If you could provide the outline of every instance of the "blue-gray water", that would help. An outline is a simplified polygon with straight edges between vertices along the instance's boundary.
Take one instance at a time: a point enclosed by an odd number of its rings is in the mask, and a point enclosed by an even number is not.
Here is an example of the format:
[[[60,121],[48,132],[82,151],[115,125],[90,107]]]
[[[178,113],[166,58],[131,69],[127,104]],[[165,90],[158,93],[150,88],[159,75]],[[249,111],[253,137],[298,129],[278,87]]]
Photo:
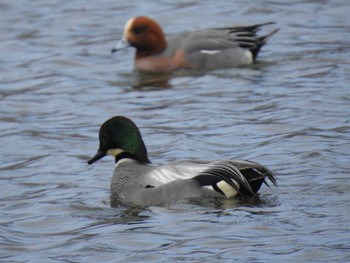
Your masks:
[[[90,1],[47,1],[3,0],[0,4],[0,139],[1,160],[0,169],[0,262],[169,262],[180,261],[203,262],[350,262],[350,159],[350,4],[346,1],[184,1],[120,1],[116,0]],[[140,127],[152,161],[156,163],[193,158],[211,160],[234,158],[250,159],[264,164],[278,175],[279,189],[263,187],[258,200],[230,200],[221,204],[180,204],[169,207],[151,207],[144,209],[111,208],[109,202],[109,186],[114,164],[110,157],[90,167],[85,163],[98,147],[97,135],[100,124],[113,115],[125,115],[134,120]],[[275,21],[279,31],[261,51],[258,64],[246,68],[219,70],[207,72],[178,72],[170,76],[152,76],[136,74],[132,69],[133,49],[111,55],[110,50],[121,36],[125,22],[133,15],[150,15],[159,21],[169,34],[193,29]]]

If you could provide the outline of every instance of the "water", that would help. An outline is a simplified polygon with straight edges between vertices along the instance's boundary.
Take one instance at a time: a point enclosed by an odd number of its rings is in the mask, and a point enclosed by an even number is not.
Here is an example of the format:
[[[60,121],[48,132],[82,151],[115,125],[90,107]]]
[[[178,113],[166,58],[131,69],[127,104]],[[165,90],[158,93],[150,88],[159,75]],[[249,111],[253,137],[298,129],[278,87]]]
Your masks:
[[[350,66],[349,53],[350,39],[349,4],[342,1],[262,1],[250,4],[245,1],[195,1],[189,2],[151,1],[43,1],[3,0],[0,4],[0,64],[1,176],[0,261],[5,262],[166,262],[178,261],[211,262],[343,262],[350,261],[349,199],[350,116]],[[141,129],[151,160],[155,163],[186,159],[220,160],[234,157],[257,161],[276,171],[280,189],[263,188],[258,199],[230,200],[221,204],[180,204],[169,207],[150,207],[145,209],[111,208],[109,202],[109,186],[114,162],[110,157],[90,167],[85,162],[95,153],[98,144],[97,135],[100,124],[113,115],[125,115],[134,120]],[[166,32],[172,33],[198,28],[276,21],[280,30],[261,51],[258,64],[251,67],[203,72],[178,72],[169,76],[142,75],[132,71],[133,49],[111,56],[110,50],[121,35],[124,24],[132,15],[150,15],[160,21]]]

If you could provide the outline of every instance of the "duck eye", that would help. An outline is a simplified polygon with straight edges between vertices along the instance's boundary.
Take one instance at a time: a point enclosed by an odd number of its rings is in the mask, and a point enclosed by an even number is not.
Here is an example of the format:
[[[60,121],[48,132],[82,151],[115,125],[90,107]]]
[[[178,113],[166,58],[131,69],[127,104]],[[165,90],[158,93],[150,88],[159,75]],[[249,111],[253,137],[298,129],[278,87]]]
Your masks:
[[[142,32],[146,30],[147,26],[139,26],[132,29],[133,33],[137,35],[142,33]]]
[[[108,136],[106,135],[102,135],[100,139],[102,145],[103,143],[103,145],[107,144],[108,140]]]

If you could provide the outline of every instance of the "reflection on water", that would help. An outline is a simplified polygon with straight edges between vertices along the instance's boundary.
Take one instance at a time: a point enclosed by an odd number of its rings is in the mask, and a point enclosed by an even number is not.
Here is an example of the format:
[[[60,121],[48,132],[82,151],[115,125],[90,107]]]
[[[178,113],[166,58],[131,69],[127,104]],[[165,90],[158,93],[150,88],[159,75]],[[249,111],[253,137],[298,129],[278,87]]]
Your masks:
[[[2,161],[0,165],[1,195],[0,259],[5,262],[135,262],[194,261],[229,262],[233,260],[253,262],[280,261],[346,262],[350,260],[349,233],[349,145],[350,133],[349,116],[350,95],[348,89],[350,66],[346,53],[350,42],[347,14],[350,6],[342,1],[302,1],[290,3],[279,1],[266,1],[250,3],[246,1],[197,1],[189,3],[103,1],[87,3],[82,1],[5,1],[1,1],[0,32],[0,115],[1,127],[0,132]],[[277,174],[279,189],[263,187],[257,197],[228,200],[192,200],[168,207],[131,208],[110,206],[109,190],[113,169],[113,158],[107,158],[94,168],[85,164],[97,146],[97,135],[100,124],[113,115],[127,115],[139,125],[153,163],[190,159],[215,160],[233,158],[248,159],[264,164]],[[199,28],[210,28],[235,24],[249,24],[276,21],[280,30],[261,51],[258,63],[248,67],[203,72],[194,70],[174,72],[170,74],[144,74],[133,71],[133,49],[111,56],[110,48],[121,36],[125,23],[132,15],[151,15],[163,24],[166,32],[174,33]]]
[[[131,86],[135,89],[162,89],[171,88],[173,87],[170,82],[170,81],[172,77],[172,73],[157,73],[151,74],[153,73],[147,73],[139,72],[135,71],[135,75],[138,76],[136,83],[137,84],[135,84]]]

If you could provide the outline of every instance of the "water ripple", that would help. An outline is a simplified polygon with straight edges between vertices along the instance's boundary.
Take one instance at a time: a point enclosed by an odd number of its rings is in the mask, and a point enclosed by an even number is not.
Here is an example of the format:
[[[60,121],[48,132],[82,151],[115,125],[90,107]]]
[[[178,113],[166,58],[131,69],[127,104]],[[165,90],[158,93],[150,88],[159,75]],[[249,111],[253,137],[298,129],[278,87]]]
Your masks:
[[[348,5],[342,1],[305,1],[291,2],[267,1],[260,3],[241,1],[194,1],[185,3],[164,1],[148,2],[103,1],[87,3],[80,0],[68,1],[1,1],[0,92],[0,132],[2,160],[0,167],[2,190],[0,194],[0,260],[8,262],[138,262],[194,261],[199,262],[263,262],[270,261],[349,262],[349,159],[350,121],[348,112],[350,97],[348,89],[350,65],[346,56],[349,44]],[[212,160],[232,158],[250,159],[264,164],[277,174],[279,189],[262,188],[258,197],[223,201],[193,200],[168,207],[150,207],[146,209],[112,207],[109,198],[110,181],[114,164],[110,157],[91,167],[85,163],[96,152],[99,125],[112,115],[126,115],[138,123],[153,163],[187,159],[203,159]],[[135,14],[150,14],[163,24],[166,32],[175,33],[193,29],[276,21],[280,30],[261,51],[257,63],[248,67],[210,71],[180,71],[169,74],[146,74],[133,71],[132,59],[134,50],[130,49],[112,56],[109,50],[121,36],[125,21]]]

